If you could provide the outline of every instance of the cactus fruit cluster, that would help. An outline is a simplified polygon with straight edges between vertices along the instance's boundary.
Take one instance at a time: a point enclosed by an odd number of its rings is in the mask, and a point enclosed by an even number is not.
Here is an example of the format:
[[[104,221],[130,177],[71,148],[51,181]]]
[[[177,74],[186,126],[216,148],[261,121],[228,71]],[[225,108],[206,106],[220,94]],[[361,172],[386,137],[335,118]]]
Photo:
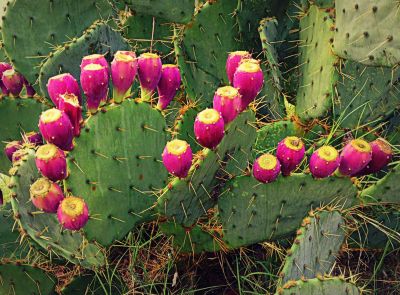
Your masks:
[[[335,262],[345,243],[348,249],[357,243],[384,250],[400,241],[398,217],[399,193],[399,145],[398,111],[400,107],[399,78],[400,45],[395,34],[400,29],[399,4],[389,0],[329,1],[260,1],[256,0],[162,1],[111,0],[93,1],[12,0],[1,4],[2,8],[0,78],[0,148],[0,220],[4,227],[0,227],[0,294],[128,294],[127,277],[146,286],[126,263],[141,260],[131,250],[140,243],[132,238],[139,229],[145,234],[152,258],[160,249],[151,248],[156,239],[168,242],[174,255],[174,264],[181,268],[180,258],[207,252],[215,257],[230,255],[240,262],[247,248],[258,249],[254,244],[283,245],[287,248],[283,261],[273,261],[279,272],[262,281],[270,281],[264,291],[279,294],[361,294],[362,288],[352,277],[336,276]],[[159,292],[169,293],[177,284],[175,275],[170,284],[169,270]],[[77,276],[57,281],[54,275],[59,275],[66,263]],[[370,222],[360,225],[360,215]],[[228,283],[241,292],[243,286]]]

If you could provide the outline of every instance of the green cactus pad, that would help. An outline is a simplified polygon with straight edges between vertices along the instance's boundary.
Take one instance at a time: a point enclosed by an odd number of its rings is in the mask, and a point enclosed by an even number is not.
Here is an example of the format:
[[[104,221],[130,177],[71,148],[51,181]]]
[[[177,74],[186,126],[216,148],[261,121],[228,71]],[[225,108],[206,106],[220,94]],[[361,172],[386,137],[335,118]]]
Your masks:
[[[2,120],[0,138],[0,172],[7,173],[9,168],[11,167],[11,163],[5,155],[3,151],[7,142],[15,140],[22,140],[21,135],[23,132],[38,131],[38,123],[41,112],[47,108],[45,105],[33,99],[25,99],[4,97],[0,99],[0,120]]]
[[[335,0],[310,0],[311,3],[314,4],[320,8],[334,8],[335,6]]]
[[[93,23],[97,19],[109,17],[112,13],[111,6],[106,0],[93,1],[89,0],[73,0],[57,1],[39,0],[35,1],[27,0],[13,0],[8,7],[4,18],[2,31],[4,44],[7,54],[18,72],[23,74],[30,83],[34,84],[39,77],[39,67],[37,67],[46,56],[58,46],[70,40],[76,36],[81,36],[83,31]]]
[[[284,237],[294,232],[301,222],[308,210],[332,203],[347,207],[351,205],[356,196],[357,192],[350,179],[332,177],[320,180],[313,179],[311,175],[295,174],[288,177],[279,177],[274,183],[262,184],[250,176],[240,177],[229,182],[224,190],[226,193],[218,200],[218,206],[223,227],[224,240],[229,248],[235,248],[263,241]]]
[[[145,15],[147,19],[151,19],[151,15],[152,16],[163,18],[168,22],[183,23],[188,23],[191,19],[194,12],[195,6],[195,1],[189,0],[166,0],[162,1],[156,0],[149,0],[145,1],[141,0],[126,0],[124,4],[127,4],[129,8],[133,9],[136,13]]]
[[[201,105],[207,106],[211,104],[214,93],[219,85],[228,82],[225,67],[226,60],[229,52],[241,49],[239,44],[235,38],[237,34],[237,25],[232,14],[237,5],[237,1],[219,1],[205,3],[194,17],[194,21],[184,29],[181,38],[181,42],[175,37],[175,51],[178,58],[178,63],[183,77],[182,81],[190,98],[194,100],[198,100]]]
[[[61,256],[70,261],[88,268],[99,267],[105,263],[105,259],[101,249],[97,246],[88,242],[80,232],[63,231],[57,219],[56,214],[48,214],[38,211],[30,201],[30,187],[33,182],[40,177],[35,164],[35,154],[33,150],[27,150],[27,155],[20,161],[15,164],[11,171],[12,175],[11,184],[14,195],[12,202],[13,211],[21,230],[27,234],[43,248],[53,252],[57,255]]]
[[[51,295],[56,294],[55,291],[56,279],[42,270],[38,268],[27,265],[2,264],[0,267],[0,276],[1,280],[0,289],[0,294],[9,295],[24,295],[28,294],[37,295]]]
[[[353,284],[345,281],[344,279],[336,277],[331,278],[316,278],[304,281],[300,280],[296,281],[290,281],[285,284],[282,288],[278,288],[278,290],[275,295],[335,295],[357,295],[361,294],[359,289]]]
[[[256,142],[253,149],[253,153],[254,157],[256,157],[264,153],[271,152],[276,149],[279,142],[288,136],[300,136],[301,132],[292,121],[282,120],[284,121],[280,121],[269,123],[257,130],[257,137]]]
[[[48,96],[47,85],[49,78],[62,73],[71,73],[79,82],[80,74],[80,64],[84,56],[94,54],[105,54],[106,59],[110,62],[112,61],[114,53],[119,50],[129,50],[130,48],[127,42],[121,37],[120,33],[115,31],[105,23],[100,22],[93,25],[87,30],[83,34],[82,36],[70,42],[51,54],[41,68],[39,82],[42,93],[46,96]]]
[[[200,225],[196,225],[191,228],[186,228],[182,226],[171,221],[168,221],[160,224],[160,231],[167,235],[172,236],[173,240],[173,246],[181,253],[192,253],[196,254],[204,252],[215,252],[221,249],[219,242],[214,238],[219,236],[217,233],[203,229]]]
[[[287,255],[281,274],[282,279],[281,284],[283,284],[290,280],[311,279],[320,275],[328,274],[333,266],[337,255],[345,238],[345,231],[342,227],[345,222],[339,211],[324,212],[317,212],[308,216],[304,219],[293,244]]]
[[[394,69],[383,67],[377,67],[367,66],[357,62],[347,60],[342,63],[338,69],[341,75],[336,88],[337,98],[335,99],[334,114],[341,127],[352,129],[371,122],[376,124],[379,120],[388,117],[398,105],[400,91],[397,86],[400,73],[399,69]]]
[[[162,18],[154,18],[154,31],[153,28],[153,18],[142,14],[136,14],[136,15],[128,17],[123,24],[123,31],[124,37],[128,39],[133,48],[140,53],[150,51],[155,51],[164,56],[171,52],[173,49],[173,42],[172,40],[173,30],[170,23]]]
[[[400,164],[397,164],[386,176],[376,182],[376,183],[365,189],[360,193],[360,201],[363,203],[379,202],[400,203],[400,194],[399,196],[400,186],[399,178],[400,174]]]
[[[247,161],[251,152],[251,148],[256,136],[256,129],[251,125],[255,120],[255,116],[251,111],[247,111],[238,116],[227,128],[223,139],[214,152],[208,149],[202,150],[193,164],[188,176],[184,179],[174,178],[168,185],[158,200],[158,204],[157,209],[160,214],[172,219],[177,223],[186,226],[191,226],[195,222],[197,218],[205,214],[208,209],[214,206],[221,188],[218,182],[225,178],[231,178],[237,175],[241,175],[247,166]]]
[[[87,202],[92,218],[84,228],[89,240],[95,240],[103,245],[108,245],[123,238],[127,233],[139,223],[151,220],[154,212],[150,208],[156,200],[154,190],[162,189],[166,185],[167,173],[161,161],[161,155],[166,143],[167,138],[165,121],[160,112],[145,103],[139,103],[128,100],[119,105],[112,105],[95,115],[89,118],[79,138],[76,139],[76,145],[74,149],[69,155],[68,168],[70,173],[66,183],[67,188],[74,195],[81,196]]]
[[[296,112],[301,119],[307,121],[312,119],[326,116],[331,107],[334,92],[334,88],[338,75],[336,71],[335,66],[337,59],[333,53],[331,47],[333,40],[333,34],[334,24],[329,14],[316,6],[312,5],[306,15],[301,18],[300,23],[300,55],[299,59],[300,75],[299,87],[296,99]]]
[[[367,65],[394,66],[400,61],[400,39],[396,38],[400,27],[400,15],[398,12],[398,1],[362,0],[355,2],[344,0],[337,0],[335,4],[336,8],[336,26],[334,48],[335,53],[341,57],[359,62]]]
[[[195,138],[194,131],[194,127],[193,129],[194,124],[198,111],[196,108],[188,108],[183,114],[179,115],[175,121],[174,128],[174,132],[176,132],[176,137],[179,139],[184,140],[188,142],[191,148],[193,153],[195,153],[202,149],[202,148],[197,142]]]

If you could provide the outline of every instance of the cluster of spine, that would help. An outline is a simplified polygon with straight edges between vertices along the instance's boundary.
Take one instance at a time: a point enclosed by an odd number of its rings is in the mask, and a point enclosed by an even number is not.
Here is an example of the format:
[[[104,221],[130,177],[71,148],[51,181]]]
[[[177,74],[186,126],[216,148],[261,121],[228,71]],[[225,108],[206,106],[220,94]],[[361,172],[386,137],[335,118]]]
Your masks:
[[[258,61],[251,58],[251,53],[244,51],[238,51],[230,54],[226,62],[226,72],[229,80],[233,86],[226,86],[218,88],[215,92],[213,100],[213,108],[208,108],[198,113],[193,126],[196,140],[201,146],[214,150],[222,140],[225,134],[226,126],[236,118],[238,114],[245,110],[256,97],[262,88],[264,81],[263,74]],[[193,158],[191,146],[186,141],[175,139],[168,143],[165,148],[162,155],[164,164],[169,173],[180,178],[185,178],[188,174]]]
[[[330,176],[337,171],[339,175],[346,176],[362,176],[378,172],[389,164],[393,156],[393,152],[388,142],[384,138],[379,138],[369,143],[362,139],[355,139],[348,142],[340,153],[332,146],[326,145],[321,147],[314,151],[309,160],[309,169],[314,178],[325,178]],[[262,155],[255,160],[253,164],[253,174],[256,179],[261,182],[266,183],[274,181],[282,171],[283,176],[287,176],[298,167],[303,160],[305,155],[305,146],[302,140],[295,136],[289,136],[279,142],[276,152],[276,156],[268,153]]]

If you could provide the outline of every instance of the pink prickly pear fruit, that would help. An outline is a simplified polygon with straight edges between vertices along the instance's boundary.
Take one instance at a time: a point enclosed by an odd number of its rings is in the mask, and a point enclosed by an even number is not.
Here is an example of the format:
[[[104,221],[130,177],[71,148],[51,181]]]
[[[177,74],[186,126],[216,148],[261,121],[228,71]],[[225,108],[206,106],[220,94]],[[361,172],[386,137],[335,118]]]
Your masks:
[[[25,157],[28,153],[27,154],[27,150],[23,149],[18,149],[20,150],[15,151],[12,156],[12,162],[13,164],[19,161]]]
[[[276,155],[281,165],[283,175],[286,176],[290,175],[290,173],[296,169],[303,159],[305,154],[305,147],[303,141],[299,138],[295,136],[289,136],[282,140],[278,144]]]
[[[136,57],[134,52],[119,51],[114,55],[114,59],[111,64],[111,74],[113,86],[113,95],[114,101],[118,103],[123,102],[124,98],[130,95],[131,88],[135,78],[137,71],[138,66]]]
[[[213,100],[213,108],[221,113],[223,119],[225,124],[227,124],[232,121],[236,118],[240,111],[241,103],[241,98],[239,93],[237,89],[231,86],[224,86],[226,87],[221,87],[216,90]]]
[[[42,113],[39,120],[39,128],[41,133],[43,137],[46,141],[55,145],[63,150],[68,151],[73,150],[73,127],[70,120],[65,112],[55,108],[52,108]]]
[[[259,181],[263,183],[269,183],[275,181],[276,179],[279,175],[281,171],[281,165],[279,161],[274,155],[270,154],[263,154],[263,155],[256,159],[253,165],[253,176]]]
[[[333,174],[339,166],[340,160],[338,151],[334,147],[330,146],[323,146],[318,149],[311,155],[310,160],[309,167],[312,175],[316,178],[325,178]]]
[[[214,109],[205,109],[197,115],[194,125],[194,131],[197,142],[204,147],[211,149],[214,149],[221,141],[224,136],[224,122],[222,117],[218,111]]]
[[[189,169],[190,169],[193,156],[190,146],[187,142],[183,140],[176,139],[167,143],[162,154],[162,158],[164,166],[165,166],[169,173],[180,178],[185,178],[188,174]]]
[[[162,65],[162,71],[160,80],[157,87],[159,98],[157,107],[163,111],[169,104],[172,101],[180,87],[181,81],[181,77],[178,65],[168,64]]]
[[[256,97],[261,90],[263,86],[264,80],[263,73],[258,61],[251,59],[246,59],[241,62],[236,71],[234,75],[233,86],[238,89],[241,96],[241,111],[245,110],[248,106]]]
[[[22,148],[22,142],[20,141],[12,141],[8,143],[7,142],[5,149],[4,147],[4,152],[9,160],[12,161],[13,155],[15,152]]]
[[[65,179],[67,176],[67,171],[66,160],[64,151],[63,151],[56,146],[52,144],[46,144],[41,146],[40,146],[36,152],[35,157],[35,162],[38,169],[42,175],[53,181],[57,181]]]
[[[56,213],[60,203],[64,199],[64,195],[59,185],[53,182],[46,178],[40,178],[34,182],[30,187],[30,197],[32,202],[35,207],[47,213]]]
[[[59,105],[59,96],[67,93],[76,95],[78,98],[80,104],[81,102],[81,94],[78,82],[76,80],[71,74],[65,73],[52,77],[48,80],[47,87],[48,92],[51,99],[55,106],[58,107]]]
[[[389,143],[385,139],[381,138],[378,138],[370,143],[371,148],[372,152],[372,157],[365,168],[364,168],[356,175],[359,176],[366,175],[378,172],[385,167],[391,162],[393,156],[393,152],[391,147]]]
[[[235,73],[239,65],[243,60],[247,59],[251,59],[251,54],[247,51],[237,51],[229,53],[226,63],[226,71],[228,78],[229,81],[231,85],[233,84],[234,76]]]
[[[339,170],[340,174],[347,176],[351,176],[355,175],[368,165],[367,164],[371,161],[372,157],[372,149],[369,143],[364,140],[360,139],[354,139],[347,143],[340,155],[340,161]]]
[[[29,132],[24,135],[24,141],[27,143],[33,144],[34,146],[38,146],[43,144],[43,139],[40,133],[31,131],[33,132]]]
[[[98,108],[100,105],[101,101],[107,101],[109,77],[108,73],[106,68],[98,64],[88,64],[82,69],[80,77],[81,85],[87,99],[87,105],[88,109],[92,114],[97,112]]]
[[[82,108],[79,103],[77,96],[73,94],[62,94],[64,95],[60,95],[59,105],[59,109],[65,113],[68,117],[69,118],[73,128],[73,135],[76,137],[80,135],[80,126],[83,120],[82,117]]]
[[[23,79],[22,75],[17,72],[13,69],[8,69],[3,72],[2,78],[2,82],[7,89],[11,95],[15,96],[19,95],[23,87]]]
[[[91,54],[93,55],[89,55],[82,58],[81,64],[80,67],[82,71],[87,65],[92,64],[97,64],[105,68],[106,69],[108,74],[109,74],[110,68],[109,70],[109,65],[107,61],[103,55],[99,54]]]
[[[4,62],[0,62],[0,77],[2,78],[4,71],[11,69],[12,69],[12,66],[9,64]],[[4,95],[8,95],[9,93],[8,89],[7,89],[2,81],[2,79],[0,79],[0,87]]]
[[[23,84],[25,87],[27,96],[30,97],[35,97],[33,96],[37,93],[36,92],[32,86],[26,79],[26,78],[22,76]]]
[[[152,94],[156,88],[160,80],[162,71],[162,65],[161,58],[157,54],[151,53],[144,53],[139,56],[138,61],[138,75],[141,88],[141,95],[142,99],[146,100],[150,100]]]
[[[57,217],[59,222],[63,228],[70,230],[79,230],[85,226],[89,218],[89,211],[87,205],[83,199],[78,197],[70,196],[63,199],[60,204],[57,211]]]

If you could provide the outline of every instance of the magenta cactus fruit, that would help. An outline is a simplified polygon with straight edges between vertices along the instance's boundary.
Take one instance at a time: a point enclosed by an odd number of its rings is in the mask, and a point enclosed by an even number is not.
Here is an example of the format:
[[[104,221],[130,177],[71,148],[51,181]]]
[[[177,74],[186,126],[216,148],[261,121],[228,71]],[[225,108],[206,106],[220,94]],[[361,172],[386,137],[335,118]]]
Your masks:
[[[109,79],[107,69],[99,64],[88,64],[82,69],[80,77],[81,86],[87,99],[87,104],[88,110],[92,113],[96,113],[101,102],[107,100]]]
[[[79,230],[85,226],[89,218],[89,213],[87,205],[83,199],[74,196],[70,196],[63,199],[60,204],[57,211],[57,217],[59,222],[63,228],[70,230]]]
[[[180,178],[184,178],[186,177],[191,166],[193,155],[190,146],[187,142],[183,140],[176,139],[167,143],[162,154],[162,158],[164,166],[165,166],[169,173]]]
[[[232,121],[236,118],[240,111],[241,105],[241,98],[239,93],[237,89],[233,87],[229,86],[224,86],[226,87],[221,87],[216,90],[213,100],[213,108],[220,112],[225,124],[227,124]]]
[[[29,143],[35,146],[38,146],[43,144],[43,139],[40,133],[36,132],[29,132],[24,135],[24,141],[27,143]]]
[[[13,69],[8,69],[3,72],[2,78],[2,82],[5,87],[6,87],[10,94],[14,96],[18,96],[20,93],[23,87],[23,79],[22,75],[17,72]]]
[[[37,93],[36,92],[32,86],[26,79],[26,78],[22,76],[23,84],[25,86],[27,97],[35,97],[33,96]]]
[[[253,176],[259,181],[263,183],[269,183],[275,181],[276,179],[279,175],[281,171],[281,165],[279,161],[274,155],[270,154],[263,154],[263,155],[259,157],[254,161],[253,168]]]
[[[35,162],[38,169],[42,175],[53,181],[63,180],[67,177],[67,173],[66,160],[64,152],[56,146],[52,144],[46,144],[41,146],[40,146],[36,152],[35,157]]]
[[[5,147],[4,152],[9,160],[12,161],[13,155],[15,152],[22,148],[22,142],[18,141],[12,141],[8,143],[7,143]]]
[[[51,181],[46,178],[40,178],[34,182],[30,187],[30,197],[32,202],[35,207],[47,213],[56,213],[60,203],[64,198],[63,192],[59,185]]]
[[[11,69],[12,69],[12,66],[9,64],[4,62],[0,62],[0,77],[2,78],[4,71]],[[0,87],[4,95],[8,95],[9,93],[8,89],[7,89],[2,81],[2,79],[0,79]]]
[[[59,109],[65,113],[68,117],[69,118],[72,125],[73,130],[73,134],[75,137],[80,135],[80,125],[83,121],[82,116],[82,108],[79,103],[77,96],[73,94],[62,94],[64,95],[60,95],[59,105]]]
[[[77,96],[80,104],[81,102],[81,94],[78,82],[76,80],[71,74],[65,73],[52,77],[48,80],[47,87],[48,92],[51,99],[55,106],[58,107],[59,105],[59,96],[65,94],[73,94]]]
[[[178,65],[168,64],[162,65],[162,71],[160,80],[157,87],[159,98],[157,107],[162,110],[166,108],[173,99],[179,89],[181,82],[181,77]]]
[[[141,95],[142,99],[146,100],[150,100],[152,94],[156,88],[160,80],[162,71],[162,63],[160,58],[157,54],[151,53],[144,53],[139,56],[138,61],[138,75],[141,88]]]
[[[243,60],[247,59],[251,59],[251,54],[247,51],[237,51],[229,53],[226,63],[226,71],[230,84],[233,84],[234,76],[235,73],[239,65]]]
[[[287,177],[291,172],[296,169],[303,159],[305,154],[305,147],[303,141],[299,138],[295,136],[289,136],[284,139],[278,143],[276,154],[277,157],[280,162],[282,170],[282,174]]]
[[[335,170],[339,167],[340,160],[338,151],[334,147],[330,146],[323,146],[318,149],[311,155],[310,160],[309,166],[311,174],[316,178],[325,178],[333,174]]]
[[[80,69],[83,70],[87,65],[92,64],[96,64],[106,68],[108,75],[109,73],[109,65],[107,61],[103,55],[99,54],[94,54],[86,56],[83,57],[81,62]]]
[[[369,143],[361,139],[355,139],[347,143],[340,155],[340,163],[339,170],[340,174],[347,176],[351,176],[355,175],[368,165],[367,164],[371,161],[372,157],[372,151],[371,147]]]
[[[197,142],[204,147],[208,148],[213,149],[220,143],[224,135],[224,122],[222,117],[218,111],[214,109],[205,109],[198,114],[195,120],[194,127],[194,131]]]
[[[241,96],[241,111],[245,110],[250,103],[255,99],[257,95],[261,90],[263,86],[264,80],[263,73],[259,64],[258,61],[251,59],[246,59],[241,62],[234,75],[233,86],[238,89]]]
[[[52,108],[42,113],[39,120],[39,128],[42,135],[45,140],[50,143],[54,144],[58,147],[64,150],[69,151],[73,149],[73,127],[70,120],[65,112],[55,108]]]
[[[368,163],[365,168],[364,168],[356,175],[359,176],[366,175],[378,172],[385,167],[391,162],[393,156],[393,152],[391,147],[389,143],[385,139],[381,138],[377,138],[377,139],[371,142],[370,143],[372,154],[371,160]]]
[[[111,64],[111,74],[113,86],[113,95],[114,101],[118,103],[123,101],[125,97],[130,95],[130,91],[136,75],[138,66],[136,57],[134,52],[119,51],[114,55],[114,59]]]

